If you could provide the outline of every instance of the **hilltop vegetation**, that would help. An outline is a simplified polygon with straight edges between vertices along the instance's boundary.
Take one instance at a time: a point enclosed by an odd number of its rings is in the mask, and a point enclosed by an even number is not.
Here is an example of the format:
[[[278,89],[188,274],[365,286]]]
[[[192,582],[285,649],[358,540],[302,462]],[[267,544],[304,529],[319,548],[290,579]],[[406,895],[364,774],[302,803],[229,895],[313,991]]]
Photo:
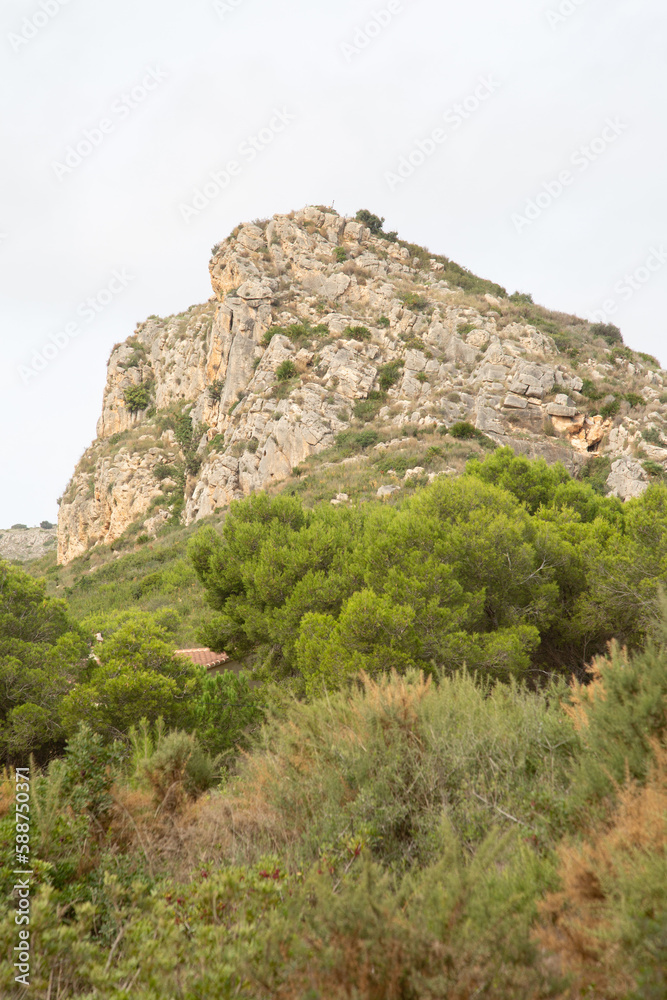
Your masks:
[[[474,443],[464,475],[419,476],[386,503],[360,489],[356,503],[318,500],[328,468],[313,468],[276,489],[233,504],[223,520],[178,530],[123,556],[109,550],[62,569],[43,563],[51,585],[3,563],[0,572],[0,740],[6,763],[25,763],[31,752],[32,992],[91,1000],[192,1000],[205,997],[495,1000],[636,1000],[667,995],[665,933],[667,914],[667,608],[659,593],[667,578],[667,487],[658,482],[628,504],[604,496],[595,480],[574,480],[565,469]],[[4,996],[25,1000],[13,968],[13,780],[0,785],[0,878],[5,888],[0,924],[0,983]],[[244,659],[246,671],[212,676],[173,654],[185,635]],[[425,454],[431,445],[426,437],[409,445]]]

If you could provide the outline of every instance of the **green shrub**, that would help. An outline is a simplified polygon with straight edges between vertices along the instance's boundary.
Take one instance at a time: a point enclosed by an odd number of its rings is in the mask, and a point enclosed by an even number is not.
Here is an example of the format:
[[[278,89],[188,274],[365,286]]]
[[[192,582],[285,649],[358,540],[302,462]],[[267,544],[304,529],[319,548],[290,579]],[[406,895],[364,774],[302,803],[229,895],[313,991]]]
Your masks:
[[[368,449],[377,443],[379,439],[379,434],[375,431],[367,429],[359,431],[344,431],[337,435],[336,440],[336,445],[356,452]]]
[[[174,465],[163,463],[156,464],[153,469],[153,474],[157,481],[161,482],[168,478],[175,478],[179,472]]]
[[[277,368],[275,372],[276,377],[279,382],[285,382],[293,378],[298,374],[298,370],[294,362],[290,359],[285,359]]]
[[[470,322],[466,322],[457,328],[457,332],[460,336],[464,336],[471,332],[475,328],[475,324]]]
[[[480,433],[475,427],[468,422],[464,421],[458,421],[449,428],[448,433],[453,437],[458,439],[469,440],[478,438]]]
[[[651,427],[647,428],[644,428],[641,433],[643,439],[649,443],[661,447],[666,447],[667,445],[660,432],[656,427]]]
[[[367,341],[371,339],[371,333],[369,329],[364,326],[347,326],[343,332],[342,337],[345,339],[350,338],[358,340]]]
[[[343,263],[348,259],[348,255],[347,250],[343,247],[336,247],[334,251],[334,255],[338,263]]]
[[[383,226],[385,221],[384,217],[380,217],[372,213],[366,209],[361,209],[356,214],[356,220],[369,229],[373,235],[381,235],[383,231]]]
[[[509,296],[509,301],[515,303],[534,304],[533,298],[531,294],[527,293],[521,293],[517,291]]]
[[[628,392],[623,397],[630,405],[630,406],[634,408],[647,405],[643,396],[633,392]]]
[[[399,381],[402,373],[403,362],[399,358],[382,366],[378,369],[378,379],[381,390],[386,391]]]
[[[614,397],[614,399],[600,408],[599,413],[605,418],[616,416],[620,409],[620,399]]]
[[[371,391],[365,400],[358,400],[353,407],[353,413],[354,417],[365,422],[369,422],[375,418],[386,401],[386,394],[381,391]]]
[[[415,376],[416,380],[422,383],[426,383],[428,380],[428,376],[423,372],[418,372]]]
[[[654,356],[643,352],[636,352],[637,356],[641,358],[644,362],[660,370],[660,363],[658,359]]]
[[[215,379],[209,386],[207,390],[209,401],[214,404],[220,402],[220,401],[224,387],[224,383],[220,380]]]
[[[56,527],[56,525],[47,520],[44,520],[40,522],[40,528],[45,529],[45,530],[52,529]]]
[[[125,404],[129,412],[134,414],[147,409],[151,402],[152,383],[143,382],[137,385],[134,385],[124,390],[123,396]]]
[[[596,337],[598,336],[605,340],[609,345],[622,344],[623,340],[621,332],[619,328],[612,324],[595,323],[590,326],[590,332],[592,336]]]
[[[429,304],[428,300],[423,296],[413,292],[407,292],[400,295],[399,297],[405,306],[410,310],[420,312],[428,308]]]
[[[28,530],[28,526],[26,524],[20,523],[16,523],[12,525],[11,526],[11,530]]]
[[[593,381],[587,378],[583,379],[583,385],[581,391],[582,395],[591,400],[596,401],[602,398],[603,394],[597,388]]]
[[[642,463],[643,468],[650,476],[665,479],[665,468],[660,463],[648,460]]]
[[[218,674],[207,676],[203,682],[202,689],[194,705],[194,714],[197,733],[202,746],[212,755],[228,755],[239,749],[249,747],[249,731],[257,727],[263,717],[259,694],[251,687],[249,675],[244,672],[237,674],[229,669]]]
[[[386,328],[390,327],[391,323],[389,318],[385,316],[381,316],[378,320],[378,326],[381,327]]]

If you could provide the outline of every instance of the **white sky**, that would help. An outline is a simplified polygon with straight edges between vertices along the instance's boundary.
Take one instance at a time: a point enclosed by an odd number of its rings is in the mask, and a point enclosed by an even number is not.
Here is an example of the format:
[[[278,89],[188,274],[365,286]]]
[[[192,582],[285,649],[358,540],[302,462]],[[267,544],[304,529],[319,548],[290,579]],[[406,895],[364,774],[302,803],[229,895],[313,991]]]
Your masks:
[[[0,170],[0,527],[57,519],[57,502],[81,453],[95,436],[109,351],[149,314],[167,315],[209,298],[208,262],[211,245],[224,238],[237,223],[314,203],[332,203],[347,215],[364,206],[386,218],[386,226],[513,290],[527,291],[541,304],[587,316],[610,300],[627,344],[667,360],[664,309],[667,268],[666,128],[665,45],[667,10],[663,0],[382,0],[369,3],[284,0],[189,0],[3,0],[0,10],[0,95],[2,139]],[[233,158],[241,165],[228,187],[186,224],[180,206]],[[405,182],[390,184],[386,176],[438,127],[447,137]],[[19,372],[66,324],[76,324],[77,335],[25,384]],[[238,147],[268,125],[278,108],[295,117],[251,162]],[[55,165],[106,118],[102,141],[68,173]],[[122,102],[152,69],[152,88],[141,101]],[[515,219],[542,192],[536,218],[524,226]],[[544,189],[566,169],[570,180],[553,199]],[[104,294],[114,271],[127,275],[113,296]],[[94,320],[79,305],[102,292]],[[583,169],[579,150],[603,135]],[[472,98],[482,78],[491,82],[481,103]],[[471,112],[464,122],[453,108],[466,100]],[[375,13],[385,25],[360,35]],[[640,270],[655,248],[651,271]]]

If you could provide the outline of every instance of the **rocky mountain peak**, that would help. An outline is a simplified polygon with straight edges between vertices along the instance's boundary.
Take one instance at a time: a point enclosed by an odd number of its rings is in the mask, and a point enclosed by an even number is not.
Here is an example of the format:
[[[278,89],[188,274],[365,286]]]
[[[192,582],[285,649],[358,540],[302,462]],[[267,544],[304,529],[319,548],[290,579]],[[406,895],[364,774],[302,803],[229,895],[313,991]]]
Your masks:
[[[667,460],[667,444],[663,438],[667,375],[654,359],[624,347],[619,331],[535,306],[529,295],[512,295],[441,256],[382,232],[382,220],[363,212],[360,219],[342,217],[330,208],[309,206],[298,212],[242,225],[213,249],[209,267],[213,292],[210,301],[164,320],[152,315],[111,352],[96,440],[84,454],[61,500],[58,530],[58,560],[65,564],[97,544],[113,544],[131,528],[139,538],[153,537],[167,521],[190,523],[226,507],[231,500],[285,479],[308,457],[332,446],[342,432],[372,427],[380,445],[400,438],[406,425],[424,431],[464,423],[496,444],[565,463],[573,473],[594,458],[610,463],[608,490],[625,499],[644,490],[651,476],[661,476]]]

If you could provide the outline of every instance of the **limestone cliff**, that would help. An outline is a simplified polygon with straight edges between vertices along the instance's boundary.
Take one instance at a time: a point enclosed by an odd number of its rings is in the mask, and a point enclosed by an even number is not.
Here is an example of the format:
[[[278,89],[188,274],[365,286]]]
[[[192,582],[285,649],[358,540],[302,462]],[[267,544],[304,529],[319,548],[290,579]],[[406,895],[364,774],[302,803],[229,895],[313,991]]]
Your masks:
[[[96,545],[114,543],[131,526],[150,538],[167,520],[190,523],[228,505],[231,500],[283,479],[310,454],[332,445],[340,432],[357,424],[358,403],[369,400],[374,427],[392,436],[404,425],[470,423],[499,444],[510,444],[523,453],[565,461],[574,472],[592,454],[613,459],[607,487],[623,498],[638,494],[667,463],[667,445],[663,439],[667,376],[652,358],[637,354],[586,322],[533,306],[529,296],[510,295],[448,261],[332,211],[313,207],[241,227],[214,249],[209,269],[214,297],[168,320],[152,316],[111,353],[97,439],[84,454],[61,500],[58,528],[58,559],[64,564]]]

